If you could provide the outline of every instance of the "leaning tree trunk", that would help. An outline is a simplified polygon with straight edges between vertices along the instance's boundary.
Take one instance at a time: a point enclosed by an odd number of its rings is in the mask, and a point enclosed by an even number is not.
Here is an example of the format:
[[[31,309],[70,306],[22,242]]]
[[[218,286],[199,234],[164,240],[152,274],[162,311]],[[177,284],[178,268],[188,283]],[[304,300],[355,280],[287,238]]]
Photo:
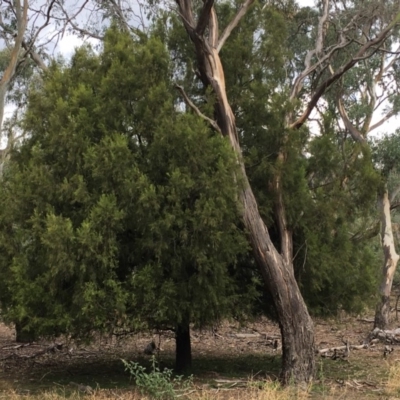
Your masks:
[[[291,253],[285,253],[284,248],[279,254],[271,240],[267,229],[260,215],[254,195],[248,183],[246,189],[242,192],[243,212],[244,221],[249,234],[254,254],[267,288],[271,294],[278,317],[282,340],[282,362],[281,379],[284,384],[291,382],[309,382],[313,377],[315,370],[315,352],[313,323],[310,316],[295,279]],[[292,239],[290,233],[286,230],[286,239],[287,249],[291,249]]]
[[[217,19],[212,1],[205,1],[197,25],[194,20],[191,0],[176,0],[178,5],[181,18],[187,32],[194,44],[197,57],[199,75],[205,86],[211,86],[216,98],[215,112],[216,116],[216,122],[203,115],[180,88],[182,94],[189,105],[223,135],[227,137],[235,153],[240,170],[238,180],[243,186],[240,196],[243,219],[256,260],[260,269],[267,288],[271,294],[277,312],[282,338],[282,347],[283,353],[281,378],[283,383],[296,382],[309,382],[313,377],[315,371],[314,346],[314,333],[313,324],[295,279],[292,258],[292,237],[286,226],[283,204],[279,204],[277,217],[280,223],[281,246],[283,250],[279,253],[272,242],[267,228],[260,215],[255,197],[248,181],[238,137],[235,118],[228,100],[225,85],[224,72],[218,52],[226,35],[223,34],[221,40],[218,40]],[[276,188],[278,195],[282,189],[278,184]],[[205,30],[208,26],[208,38],[205,37]]]
[[[175,337],[176,341],[176,363],[175,367],[177,372],[182,372],[186,371],[191,368],[192,364],[191,344],[190,331],[190,327],[189,323],[182,322],[182,323],[177,325]]]
[[[382,271],[382,280],[379,291],[380,298],[376,309],[374,327],[381,329],[387,329],[390,322],[390,297],[393,280],[399,258],[399,256],[396,252],[394,242],[390,209],[390,202],[387,189],[386,187],[379,200],[379,204],[381,216],[381,222],[382,226],[381,231],[381,235],[382,247],[384,255],[384,259]]]

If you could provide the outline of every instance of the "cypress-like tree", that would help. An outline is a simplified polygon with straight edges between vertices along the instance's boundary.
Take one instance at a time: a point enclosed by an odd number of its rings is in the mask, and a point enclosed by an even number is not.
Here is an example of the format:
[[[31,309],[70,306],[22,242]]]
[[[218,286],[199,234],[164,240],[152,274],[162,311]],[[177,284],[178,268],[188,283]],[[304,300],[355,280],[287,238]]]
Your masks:
[[[213,133],[198,117],[183,111],[170,82],[171,73],[168,52],[155,36],[136,41],[112,28],[107,34],[102,51],[98,56],[88,47],[78,49],[67,67],[53,62],[42,82],[32,89],[24,125],[29,137],[14,153],[5,171],[0,193],[1,210],[0,215],[0,298],[3,315],[6,320],[24,324],[25,331],[41,335],[71,334],[77,337],[89,337],[94,331],[111,331],[117,327],[157,327],[174,329],[177,341],[177,368],[183,369],[191,365],[190,324],[209,325],[224,316],[244,313],[254,293],[251,277],[246,284],[235,279],[237,255],[247,250],[243,234],[237,226],[237,185],[232,176],[236,162],[225,139]]]

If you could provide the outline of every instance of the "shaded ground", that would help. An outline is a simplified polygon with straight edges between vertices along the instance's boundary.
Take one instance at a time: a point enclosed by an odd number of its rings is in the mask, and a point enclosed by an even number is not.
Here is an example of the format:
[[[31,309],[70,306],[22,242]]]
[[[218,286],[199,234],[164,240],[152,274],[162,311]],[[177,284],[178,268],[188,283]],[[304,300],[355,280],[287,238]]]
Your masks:
[[[144,347],[153,339],[160,348],[158,355],[161,367],[165,366],[172,367],[174,356],[174,338],[172,333],[145,335],[141,334],[124,337],[100,337],[90,345],[79,344],[59,338],[56,342],[44,342],[21,345],[16,343],[14,330],[0,324],[0,392],[13,389],[21,393],[35,392],[50,388],[67,388],[78,384],[89,385],[93,388],[131,388],[131,383],[123,367],[121,359],[136,360],[145,364],[149,364],[149,357],[143,354]],[[210,387],[214,388],[230,386],[225,380],[236,382],[235,386],[239,387],[242,380],[252,379],[259,381],[276,379],[279,372],[281,351],[278,326],[265,319],[244,328],[227,321],[215,330],[193,331],[192,336],[194,375],[197,387]],[[352,351],[348,357],[335,359],[318,357],[318,373],[311,392],[311,398],[384,398],[384,387],[388,374],[389,365],[396,362],[400,348],[395,345],[389,345],[395,350],[384,358],[385,343],[378,343],[366,349]],[[371,323],[352,318],[340,320],[316,321],[316,342],[319,349],[328,347],[341,346],[345,342],[352,344],[359,344],[366,338],[372,327]]]

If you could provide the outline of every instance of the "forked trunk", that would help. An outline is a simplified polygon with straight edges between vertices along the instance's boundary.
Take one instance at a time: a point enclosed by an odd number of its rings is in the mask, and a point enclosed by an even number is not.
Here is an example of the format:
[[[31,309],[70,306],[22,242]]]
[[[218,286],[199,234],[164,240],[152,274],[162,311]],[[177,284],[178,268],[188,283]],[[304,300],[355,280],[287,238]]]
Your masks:
[[[390,297],[393,280],[399,258],[399,256],[396,252],[394,242],[390,210],[390,202],[387,189],[386,187],[379,200],[382,229],[381,227],[382,247],[384,255],[384,260],[382,270],[382,279],[379,291],[380,298],[376,309],[374,327],[381,329],[387,329],[390,322]]]
[[[177,326],[176,331],[176,372],[182,372],[186,371],[191,368],[192,364],[191,344],[190,331],[190,327],[189,323],[182,323]]]
[[[218,32],[217,19],[212,2],[206,2],[196,27],[193,17],[193,12],[190,1],[177,0],[183,22],[188,33],[195,46],[198,64],[199,75],[205,86],[211,86],[216,98],[215,110],[217,126],[211,121],[212,125],[228,138],[235,153],[240,170],[238,181],[243,182],[243,187],[240,197],[242,204],[243,220],[249,235],[249,239],[256,259],[267,287],[272,296],[278,316],[282,337],[283,353],[281,378],[284,383],[295,382],[309,382],[313,377],[315,369],[314,350],[314,331],[312,322],[294,276],[292,257],[292,237],[286,226],[286,220],[282,201],[278,205],[277,215],[279,223],[282,250],[280,254],[272,242],[267,228],[260,215],[255,197],[248,181],[238,137],[235,118],[228,100],[225,85],[224,72],[218,52]],[[278,181],[276,191],[281,199],[281,188]],[[208,26],[208,38],[204,36],[205,26]],[[192,108],[199,114],[199,110],[191,104]]]

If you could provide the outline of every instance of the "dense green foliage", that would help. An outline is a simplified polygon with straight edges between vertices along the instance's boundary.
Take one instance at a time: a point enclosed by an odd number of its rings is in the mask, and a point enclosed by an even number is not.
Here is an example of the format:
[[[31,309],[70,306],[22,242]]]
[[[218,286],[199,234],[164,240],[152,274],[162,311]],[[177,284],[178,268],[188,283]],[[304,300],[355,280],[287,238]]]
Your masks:
[[[271,189],[274,177],[281,174],[283,183],[286,214],[294,240],[294,268],[303,294],[311,312],[320,315],[333,315],[340,310],[359,311],[372,301],[377,285],[377,272],[381,259],[372,249],[375,243],[370,236],[361,234],[376,217],[375,200],[381,181],[373,166],[369,152],[338,134],[337,121],[329,108],[323,116],[318,135],[305,127],[295,131],[285,129],[286,118],[300,108],[298,100],[289,101],[289,94],[293,79],[305,66],[297,63],[314,44],[317,12],[308,8],[300,9],[289,1],[287,7],[255,5],[246,15],[220,51],[226,77],[229,100],[235,114],[248,175],[252,188],[256,195],[260,211],[276,247],[280,248],[279,235],[276,219],[276,194]],[[190,92],[191,97],[203,112],[213,117],[213,99],[205,89],[196,83],[196,72],[191,67],[195,62],[193,51],[185,39],[185,32],[179,21],[171,15],[169,31],[163,31],[178,72],[177,77]],[[236,11],[231,3],[221,3],[217,9],[222,26],[230,20]],[[305,84],[300,96],[306,96],[321,77],[314,77],[316,81]],[[278,152],[285,153],[285,162],[278,161]],[[250,265],[252,260],[243,260],[243,265]]]
[[[4,319],[20,322],[39,335],[68,332],[81,337],[98,330],[111,330],[117,327],[151,327],[172,328],[181,323],[209,324],[225,316],[238,317],[255,311],[261,290],[254,261],[241,230],[237,198],[241,183],[234,180],[236,162],[226,142],[185,106],[173,84],[181,84],[200,111],[214,119],[215,98],[199,80],[193,48],[177,15],[163,10],[154,25],[153,35],[134,40],[112,28],[107,34],[99,55],[86,46],[77,50],[68,66],[54,61],[42,80],[34,80],[23,127],[29,137],[14,152],[4,171],[0,194],[0,300]],[[363,122],[369,111],[368,103],[352,101],[359,84],[371,80],[379,55],[351,70],[325,96],[326,109],[319,114],[318,135],[307,126],[295,131],[285,128],[289,119],[303,108],[302,102],[330,72],[327,68],[309,76],[296,98],[289,98],[293,82],[304,67],[304,58],[315,43],[319,11],[287,1],[271,5],[254,4],[221,50],[229,101],[234,111],[248,177],[275,246],[280,247],[273,182],[277,176],[282,178],[285,213],[294,240],[293,259],[296,276],[311,313],[329,316],[341,310],[358,311],[374,297],[379,261],[370,227],[376,219],[375,197],[382,184],[382,171],[368,149],[352,141],[338,123],[337,98],[342,95],[350,119]],[[221,26],[225,26],[239,7],[234,1],[215,4]],[[357,47],[357,31],[350,48],[332,54],[332,67],[337,70]],[[396,141],[385,140],[385,163],[397,162]],[[326,43],[337,43],[335,23],[327,30]],[[340,17],[344,23],[354,17],[353,8]],[[398,99],[391,93],[390,102],[398,110]]]
[[[169,78],[171,73],[169,57],[162,43],[154,37],[138,42],[112,28],[107,34],[102,52],[98,55],[86,47],[77,50],[68,67],[53,63],[40,85],[32,88],[24,127],[30,136],[14,153],[4,173],[0,196],[0,239],[1,305],[4,318],[10,321],[29,321],[25,328],[39,334],[57,334],[66,332],[82,337],[99,330],[111,330],[117,327],[173,327],[184,319],[202,325],[212,323],[223,316],[244,313],[246,299],[251,299],[254,294],[251,276],[248,280],[248,291],[243,284],[236,286],[236,256],[247,249],[243,235],[237,226],[237,186],[233,179],[235,161],[224,139],[212,133],[199,118],[181,111]]]

